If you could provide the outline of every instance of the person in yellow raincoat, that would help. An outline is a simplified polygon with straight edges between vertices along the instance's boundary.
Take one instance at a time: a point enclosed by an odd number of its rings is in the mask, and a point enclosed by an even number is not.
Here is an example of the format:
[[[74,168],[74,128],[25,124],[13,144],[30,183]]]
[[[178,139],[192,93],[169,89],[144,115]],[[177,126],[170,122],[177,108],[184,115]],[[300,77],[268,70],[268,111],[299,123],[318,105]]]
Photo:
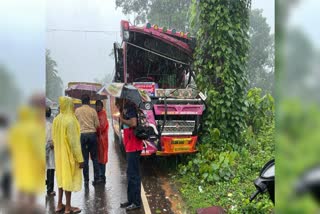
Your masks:
[[[10,128],[8,139],[12,163],[14,182],[18,192],[19,205],[26,208],[32,208],[36,201],[36,195],[45,191],[45,170],[46,166],[45,151],[45,126],[40,121],[34,108],[27,106],[22,106],[19,111],[17,122]]]
[[[67,97],[60,97],[59,100],[60,108],[60,112],[58,116],[54,119],[52,127],[52,138],[54,146],[55,161],[56,173],[56,178],[59,191],[58,199],[57,212],[65,210],[65,213],[78,213],[82,211],[79,208],[71,207],[71,192],[81,191],[82,182],[82,178],[83,158],[81,149],[80,138],[80,129],[79,124],[75,116],[74,111],[74,105],[71,98]],[[63,192],[65,192],[66,198],[66,206],[62,202]]]

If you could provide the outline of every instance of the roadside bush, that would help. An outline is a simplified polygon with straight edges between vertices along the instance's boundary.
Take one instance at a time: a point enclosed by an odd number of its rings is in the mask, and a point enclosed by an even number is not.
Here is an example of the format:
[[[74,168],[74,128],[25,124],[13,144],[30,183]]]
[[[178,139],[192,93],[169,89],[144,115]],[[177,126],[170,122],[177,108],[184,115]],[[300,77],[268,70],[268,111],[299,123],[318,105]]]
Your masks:
[[[205,144],[200,146],[198,154],[192,159],[188,161],[186,165],[183,164],[179,166],[181,176],[182,175],[192,175],[195,181],[200,180],[200,183],[209,182],[207,183],[212,183],[223,180],[227,181],[233,178],[235,174],[235,169],[236,161],[239,155],[238,152],[232,151],[218,152],[211,148],[209,144]]]
[[[244,141],[243,146],[223,146],[223,149],[212,148],[210,144],[203,144],[199,146],[199,153],[189,158],[179,165],[179,173],[175,175],[174,180],[179,184],[181,193],[191,213],[194,213],[197,208],[213,206],[220,206],[226,209],[230,213],[271,213],[273,206],[272,202],[268,198],[267,194],[259,196],[255,201],[249,204],[249,199],[251,195],[255,190],[253,183],[254,179],[258,177],[261,169],[265,163],[274,157],[275,144],[274,143],[274,120],[262,127],[257,135],[252,132],[244,132],[242,137]]]
[[[261,89],[257,88],[253,88],[248,91],[246,103],[247,103],[249,110],[247,114],[246,119],[248,125],[246,129],[241,133],[241,137],[237,140],[242,142],[240,143],[230,143],[224,139],[220,139],[220,129],[214,128],[208,132],[211,134],[202,137],[198,147],[199,152],[194,156],[192,156],[192,159],[188,158],[179,166],[179,171],[181,175],[190,174],[197,180],[201,177],[200,181],[212,183],[223,180],[227,181],[233,178],[236,170],[239,167],[238,162],[240,158],[256,163],[256,161],[251,159],[257,155],[275,151],[274,150],[274,102],[273,98],[269,93],[261,98]]]
[[[255,190],[253,183],[254,179],[258,176],[261,169],[265,163],[274,157],[275,146],[274,139],[275,126],[274,113],[274,102],[271,95],[266,95],[261,97],[261,89],[254,88],[248,91],[247,97],[246,101],[249,109],[246,118],[247,123],[249,124],[239,139],[240,143],[232,143],[220,138],[219,129],[212,129],[211,134],[202,137],[198,147],[199,152],[194,156],[187,157],[179,166],[179,171],[176,176],[180,185],[180,190],[189,207],[190,210],[194,211],[198,208],[216,205],[221,206],[228,210],[228,213],[266,213],[271,212],[273,206],[267,195],[260,196],[256,201],[249,203],[249,199],[251,195]]]
[[[253,88],[248,91],[246,99],[246,103],[248,104],[248,114],[246,118],[246,122],[247,126],[252,128],[252,131],[256,134],[258,133],[263,126],[269,123],[270,123],[274,116],[274,101],[273,97],[269,94],[262,96],[261,97],[262,89],[258,88]]]

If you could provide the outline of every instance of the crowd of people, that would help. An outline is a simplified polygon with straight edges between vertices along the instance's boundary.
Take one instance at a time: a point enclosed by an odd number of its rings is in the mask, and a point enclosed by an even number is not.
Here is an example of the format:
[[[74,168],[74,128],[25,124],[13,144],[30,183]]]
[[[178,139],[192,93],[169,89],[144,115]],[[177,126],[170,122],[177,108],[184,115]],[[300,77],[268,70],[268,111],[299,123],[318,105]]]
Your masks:
[[[55,196],[54,185],[54,181],[56,177],[58,192],[58,203],[56,208],[56,212],[72,213],[81,213],[81,208],[71,206],[71,200],[72,192],[76,192],[81,190],[83,184],[86,188],[89,184],[89,159],[91,159],[93,167],[93,178],[92,185],[102,185],[106,184],[106,165],[108,161],[108,130],[109,126],[106,112],[103,107],[103,102],[98,99],[95,103],[95,109],[90,106],[90,98],[87,94],[81,96],[82,106],[75,109],[72,98],[66,97],[59,97],[59,113],[52,122],[51,117],[51,111],[50,107],[46,107],[46,159],[47,177],[46,181],[47,189],[47,195],[51,197]],[[127,190],[127,201],[120,204],[120,208],[124,208],[128,211],[141,208],[141,180],[139,166],[139,160],[143,145],[142,140],[138,139],[134,134],[134,129],[137,125],[137,109],[133,103],[126,99],[122,99],[117,101],[117,106],[120,112],[120,120],[124,127],[124,141],[127,159],[127,179],[128,183]],[[66,203],[63,203],[63,195],[65,195]]]

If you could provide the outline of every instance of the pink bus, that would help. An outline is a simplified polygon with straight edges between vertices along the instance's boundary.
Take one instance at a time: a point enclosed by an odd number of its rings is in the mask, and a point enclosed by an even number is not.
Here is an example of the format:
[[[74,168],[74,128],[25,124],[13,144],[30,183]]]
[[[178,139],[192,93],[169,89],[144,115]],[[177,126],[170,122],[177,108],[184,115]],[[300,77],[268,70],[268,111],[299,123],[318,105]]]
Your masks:
[[[154,135],[147,140],[144,140],[145,149],[142,153],[143,156],[156,155],[169,155],[193,153],[197,151],[196,146],[202,116],[204,109],[204,102],[200,97],[193,83],[194,74],[191,68],[193,49],[195,42],[191,37],[190,33],[178,32],[174,29],[161,28],[156,25],[147,24],[143,26],[136,26],[132,25],[127,21],[121,20],[121,27],[122,45],[114,44],[115,64],[116,69],[113,81],[131,84],[147,92],[151,98],[152,102],[152,106],[143,110],[148,125],[154,129]],[[118,110],[115,106],[115,99],[111,98],[111,102],[112,122],[114,130],[115,138],[123,148],[122,141],[123,137],[121,124],[119,122],[119,114]]]

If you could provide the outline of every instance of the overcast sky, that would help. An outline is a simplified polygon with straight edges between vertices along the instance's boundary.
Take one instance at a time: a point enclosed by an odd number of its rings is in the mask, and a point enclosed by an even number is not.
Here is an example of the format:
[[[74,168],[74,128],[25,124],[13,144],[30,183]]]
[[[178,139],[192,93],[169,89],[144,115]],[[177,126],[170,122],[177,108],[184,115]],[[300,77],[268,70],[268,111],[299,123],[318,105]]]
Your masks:
[[[98,0],[47,0],[47,47],[52,53],[52,58],[58,62],[58,69],[65,85],[71,81],[92,81],[96,78],[101,79],[107,74],[112,74],[114,67],[114,61],[109,55],[113,47],[113,43],[116,41],[120,42],[120,19],[127,19],[121,12],[121,10],[115,10],[115,5],[114,1]],[[71,30],[108,31],[106,32],[68,32],[59,30]]]

